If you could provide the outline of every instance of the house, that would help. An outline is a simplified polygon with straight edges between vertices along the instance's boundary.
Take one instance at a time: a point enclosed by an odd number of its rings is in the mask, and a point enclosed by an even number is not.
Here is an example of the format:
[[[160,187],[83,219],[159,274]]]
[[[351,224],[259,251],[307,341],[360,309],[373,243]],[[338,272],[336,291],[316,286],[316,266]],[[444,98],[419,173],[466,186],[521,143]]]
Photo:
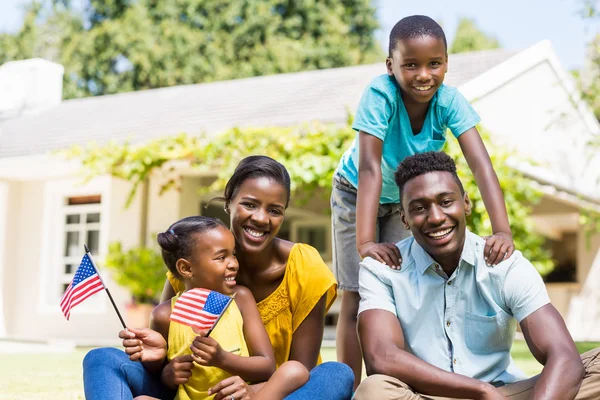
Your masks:
[[[52,152],[77,144],[115,140],[141,141],[183,132],[215,134],[234,126],[287,126],[315,120],[331,123],[345,123],[348,109],[354,110],[365,86],[375,75],[385,73],[384,63],[183,86],[73,100],[61,101],[62,67],[43,60],[28,60],[0,65],[0,336],[13,338],[46,339],[69,339],[81,344],[113,341],[121,326],[106,296],[99,293],[76,308],[67,323],[57,304],[82,255],[82,243],[88,243],[97,261],[101,261],[109,242],[121,241],[125,248],[139,245],[180,217],[201,213],[219,216],[223,207],[215,203],[204,209],[208,197],[200,197],[196,189],[206,185],[215,177],[181,171],[181,190],[158,195],[162,177],[152,178],[145,190],[139,190],[129,208],[123,208],[131,184],[105,175],[82,185],[77,163],[59,158]],[[507,146],[536,161],[535,166],[515,162],[514,166],[535,180],[545,196],[533,211],[536,228],[550,239],[559,267],[546,285],[556,306],[567,320],[575,339],[600,340],[600,234],[587,235],[578,222],[579,211],[585,207],[600,209],[600,190],[597,185],[600,163],[598,157],[587,157],[587,141],[600,133],[600,125],[580,99],[567,73],[562,69],[548,42],[541,42],[521,52],[497,50],[451,55],[446,83],[457,87],[473,104],[499,145]],[[330,261],[330,219],[321,212],[328,206],[326,202],[305,206],[291,205],[281,236],[313,244]],[[127,291],[116,286],[107,274],[104,278],[119,308],[124,311],[129,300]]]

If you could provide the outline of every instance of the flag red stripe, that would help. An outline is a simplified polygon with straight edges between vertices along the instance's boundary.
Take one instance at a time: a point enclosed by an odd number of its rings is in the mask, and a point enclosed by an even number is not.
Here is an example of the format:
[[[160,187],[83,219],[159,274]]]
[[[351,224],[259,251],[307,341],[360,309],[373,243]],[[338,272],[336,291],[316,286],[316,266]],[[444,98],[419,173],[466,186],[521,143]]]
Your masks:
[[[70,308],[72,308],[80,303],[92,295],[102,290],[103,288],[100,282],[99,284],[89,288],[89,289],[84,292],[80,293],[73,297],[72,302],[71,300]]]
[[[171,315],[180,318],[189,320],[202,322],[209,323],[215,322],[218,318],[218,316],[206,315],[197,315],[186,313],[182,313],[177,310],[173,310]]]
[[[215,315],[206,311],[201,308],[196,307],[192,307],[186,304],[181,304],[177,302],[173,309],[180,309],[180,310],[189,312],[194,313],[201,313],[203,312],[208,313],[213,315]]]
[[[172,315],[171,320],[172,321],[177,322],[186,325],[196,327],[202,329],[207,329],[211,328],[214,324],[215,320],[211,323],[207,323],[195,321],[177,317]]]
[[[100,282],[100,285],[102,285],[98,275],[94,275],[89,278],[83,281],[79,284],[74,287],[70,287],[66,293],[65,291],[65,303],[61,302],[61,308],[72,308],[71,304],[75,296],[79,293],[87,291],[90,287],[95,286]]]

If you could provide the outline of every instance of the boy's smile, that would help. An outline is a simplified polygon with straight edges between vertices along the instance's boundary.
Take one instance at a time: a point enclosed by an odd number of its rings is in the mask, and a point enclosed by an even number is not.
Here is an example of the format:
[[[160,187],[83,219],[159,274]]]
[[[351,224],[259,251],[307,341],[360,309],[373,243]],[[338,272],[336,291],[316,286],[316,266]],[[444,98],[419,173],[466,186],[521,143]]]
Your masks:
[[[393,76],[400,88],[405,105],[430,102],[434,94],[443,82],[447,68],[447,52],[443,40],[427,35],[398,41],[392,56],[387,58],[386,63],[388,75]]]

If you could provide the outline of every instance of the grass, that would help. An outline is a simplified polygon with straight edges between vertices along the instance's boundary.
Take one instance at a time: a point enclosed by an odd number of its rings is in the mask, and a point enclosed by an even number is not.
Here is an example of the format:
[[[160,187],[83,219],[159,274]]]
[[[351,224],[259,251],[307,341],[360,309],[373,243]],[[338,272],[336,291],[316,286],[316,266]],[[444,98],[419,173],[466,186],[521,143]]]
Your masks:
[[[81,363],[88,349],[78,349],[72,352],[65,353],[15,354],[2,354],[0,366],[0,399],[30,399],[41,400],[52,399],[75,400],[84,399],[83,391]],[[515,341],[511,352],[518,366],[530,376],[537,374],[541,371],[542,367],[531,355],[524,341]],[[600,343],[582,342],[576,344],[580,353],[599,347]],[[335,360],[335,348],[324,348],[322,352],[324,361]]]

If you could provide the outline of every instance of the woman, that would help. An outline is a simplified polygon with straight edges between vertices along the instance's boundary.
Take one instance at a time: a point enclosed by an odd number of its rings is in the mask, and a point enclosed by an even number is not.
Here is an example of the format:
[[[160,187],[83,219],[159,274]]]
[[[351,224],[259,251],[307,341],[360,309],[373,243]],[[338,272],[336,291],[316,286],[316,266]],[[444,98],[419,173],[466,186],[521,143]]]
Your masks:
[[[309,382],[285,399],[350,399],[354,376],[348,367],[339,363],[320,363],[320,349],[324,326],[324,316],[335,299],[337,285],[332,274],[315,249],[305,244],[295,244],[275,237],[283,223],[290,196],[290,178],[285,167],[271,158],[263,156],[250,156],[241,161],[226,186],[224,194],[225,210],[230,216],[230,228],[236,240],[237,257],[240,265],[237,282],[249,288],[256,299],[260,314],[274,349],[277,367],[287,360],[295,360],[303,364],[311,373]],[[191,360],[175,357],[162,371],[161,379],[151,376],[140,364],[129,361],[126,354],[116,349],[97,349],[89,352],[84,361],[84,386],[87,399],[127,399],[143,394],[163,398],[172,398],[174,387],[187,381],[190,375]],[[152,346],[151,339],[123,330],[120,334],[127,349],[142,345],[146,349]],[[238,377],[231,377],[222,382],[223,393],[246,388],[250,399],[254,390]],[[169,273],[162,300],[170,298],[184,287]],[[115,389],[107,393],[105,387]]]

